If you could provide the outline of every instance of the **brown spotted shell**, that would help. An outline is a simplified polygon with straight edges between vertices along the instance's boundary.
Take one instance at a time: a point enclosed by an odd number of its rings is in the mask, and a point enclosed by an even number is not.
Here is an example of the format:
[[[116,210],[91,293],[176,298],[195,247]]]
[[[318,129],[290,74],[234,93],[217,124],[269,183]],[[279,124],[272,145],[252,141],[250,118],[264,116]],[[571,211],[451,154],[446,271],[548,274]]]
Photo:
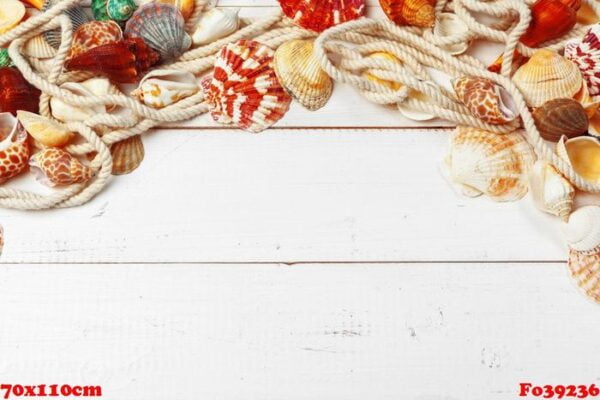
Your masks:
[[[540,107],[534,110],[533,117],[541,136],[548,141],[558,142],[562,136],[566,136],[567,138],[571,138],[584,135],[587,132],[589,123],[585,109],[580,103],[572,99],[563,98],[551,100],[545,103]]]
[[[120,142],[114,144],[111,148],[111,152],[113,159],[113,164],[112,175],[121,175],[128,174],[137,169],[143,160],[145,155],[144,145],[140,136],[136,135]]]
[[[91,179],[94,175],[94,171],[89,167],[84,165],[77,159],[67,152],[57,148],[46,148],[32,156],[29,163],[32,170],[36,175],[36,178],[41,182],[51,187],[70,185],[76,183],[84,183]]]
[[[515,120],[518,114],[510,96],[504,88],[485,78],[471,77],[463,77],[454,81],[453,85],[458,98],[467,108],[471,114],[485,122],[496,125],[506,124]]]
[[[15,117],[8,113],[0,113],[0,184],[18,175],[22,172],[26,170],[30,152],[29,146],[27,142],[27,134],[22,126]]]

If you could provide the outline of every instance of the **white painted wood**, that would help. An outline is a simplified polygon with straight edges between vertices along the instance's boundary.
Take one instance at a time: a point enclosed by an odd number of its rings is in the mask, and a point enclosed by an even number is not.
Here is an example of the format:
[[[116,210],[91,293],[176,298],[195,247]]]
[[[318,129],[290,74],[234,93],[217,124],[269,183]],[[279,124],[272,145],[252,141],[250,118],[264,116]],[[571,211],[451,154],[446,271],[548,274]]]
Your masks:
[[[544,384],[598,384],[599,354],[597,307],[579,295],[571,285],[562,264],[532,265],[420,265],[306,265],[294,267],[257,265],[175,266],[5,266],[0,268],[0,351],[0,372],[3,382],[30,384],[55,383],[103,385],[103,400],[215,399],[220,400],[257,399],[311,400],[316,399],[504,400],[515,398],[520,381]]]

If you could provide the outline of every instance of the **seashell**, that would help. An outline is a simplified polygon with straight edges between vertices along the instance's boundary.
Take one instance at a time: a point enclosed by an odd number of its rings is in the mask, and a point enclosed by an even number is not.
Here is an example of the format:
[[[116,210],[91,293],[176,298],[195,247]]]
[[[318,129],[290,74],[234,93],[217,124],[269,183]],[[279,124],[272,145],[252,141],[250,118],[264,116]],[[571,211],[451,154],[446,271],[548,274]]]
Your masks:
[[[462,19],[455,14],[451,13],[441,13],[438,17],[433,29],[434,36],[438,38],[446,38],[458,35],[463,35],[469,33],[469,27],[464,23]],[[460,55],[467,51],[470,45],[470,42],[461,42],[447,45],[439,46],[440,47],[453,55]]]
[[[27,142],[27,135],[21,124],[17,120],[14,116],[9,113],[0,113],[0,184],[20,174],[27,168],[27,163],[30,153],[29,146]]]
[[[39,101],[41,92],[26,81],[18,69],[10,67],[0,68],[0,112],[9,112],[15,115],[17,110],[31,111],[37,113],[39,109]]]
[[[288,110],[291,102],[291,98],[280,84],[272,66],[274,53],[270,48],[255,41],[241,40],[224,47],[216,57],[215,66],[213,76],[203,81],[203,87],[212,116],[215,121],[225,124],[235,124],[242,128],[251,132],[258,133],[271,126],[283,117]]]
[[[26,8],[20,1],[16,0],[2,0],[0,3],[0,35],[10,30],[16,26],[24,17],[26,12]]]
[[[366,9],[365,0],[279,0],[280,5],[285,15],[301,27],[319,33],[333,26],[346,22],[357,19],[365,15]]]
[[[239,17],[240,8],[233,9],[214,8],[203,14],[199,21],[196,29],[192,36],[193,45],[205,45],[213,42],[219,39],[229,36],[238,30],[240,24]]]
[[[600,95],[600,25],[593,25],[587,32],[581,40],[570,41],[566,44],[564,53],[566,58],[572,61],[578,67],[586,82],[589,93],[592,96]]]
[[[580,72],[576,65],[562,56],[549,50],[542,49],[535,52],[528,62],[519,68],[513,76],[513,81],[525,98],[527,103],[531,107],[539,107],[549,100],[560,98],[572,98],[580,91],[584,82]]]
[[[403,85],[401,83],[394,81],[386,80],[379,77],[369,69],[363,72],[362,75],[365,78],[369,80],[386,86],[392,90],[396,91],[402,88]],[[376,52],[368,55],[366,58],[369,59],[378,59],[387,61],[391,61],[399,66],[403,66],[403,62],[394,55],[390,53],[384,52]]]
[[[276,50],[274,57],[274,68],[280,83],[292,97],[300,102],[303,106],[312,111],[318,110],[326,105],[333,91],[333,81],[321,68],[319,63],[313,53],[314,42],[311,40],[294,40],[285,43]]]
[[[600,18],[594,11],[590,5],[585,2],[583,2],[577,14],[577,22],[583,25],[591,25],[600,22]]]
[[[540,107],[534,110],[533,117],[541,136],[546,140],[554,142],[558,142],[563,135],[569,138],[585,135],[588,129],[588,118],[585,110],[581,104],[572,99],[554,99],[545,103]]]
[[[68,56],[69,59],[84,53],[87,51],[96,47],[121,41],[123,37],[121,29],[117,23],[113,21],[90,21],[80,26],[75,32],[70,50]]]
[[[529,60],[529,58],[523,55],[519,51],[515,50],[513,57],[511,72],[519,68]],[[504,58],[501,54],[493,63],[488,66],[488,71],[500,74],[501,72],[503,62]]]
[[[154,70],[147,74],[141,81],[137,89],[130,94],[137,98],[145,104],[151,107],[159,109],[175,103],[182,99],[193,95],[199,91],[200,87],[197,82],[195,77],[192,73],[178,70]]]
[[[0,68],[6,67],[10,67],[14,66],[14,64],[8,53],[8,49],[6,49],[2,48],[1,50],[0,48]]]
[[[529,188],[536,206],[541,210],[561,218],[566,222],[570,215],[574,205],[575,189],[571,183],[557,171],[555,167],[539,159],[534,165],[529,175]]]
[[[470,127],[458,126],[452,135],[449,156],[445,159],[451,181],[458,186],[463,194],[472,197],[485,194],[496,201],[513,201],[521,199],[528,191],[527,176],[535,160],[535,155],[532,149],[521,134],[517,132],[501,135]]]
[[[177,8],[171,5],[159,3],[149,3],[139,8],[127,23],[125,30],[126,37],[131,38],[138,37],[144,40],[148,46],[155,50],[160,54],[162,61],[167,61],[180,57],[191,45],[191,38],[184,30],[185,22],[181,13]]]
[[[65,11],[65,12],[69,17],[71,19],[73,32],[75,32],[79,27],[85,23],[90,21],[90,19],[82,7],[78,6],[74,6]],[[53,30],[44,32],[43,35],[46,40],[50,45],[56,49],[58,49],[60,45],[61,41],[61,32],[59,28]],[[41,11],[46,11],[53,6],[64,0],[45,0]]]
[[[180,11],[185,20],[186,20],[192,15],[195,8],[195,4],[194,0],[143,0],[140,4],[146,4],[152,2],[167,4],[177,7]]]
[[[134,54],[136,61],[135,60],[136,70],[140,73],[147,70],[156,64],[160,61],[160,57],[159,53],[155,51],[146,44],[143,39],[139,38],[126,38],[125,41],[130,51]]]
[[[531,7],[531,15],[532,19],[529,28],[521,38],[520,41],[528,47],[537,47],[543,43],[551,40],[558,39],[570,31],[576,25],[576,14],[581,5],[581,1],[549,0],[537,0]]]
[[[21,0],[23,1],[39,10],[41,10],[43,6],[44,1],[42,0]]]
[[[557,153],[563,160],[567,161],[578,174],[588,181],[596,182],[600,182],[600,143],[594,138],[587,136],[582,136],[571,139],[564,137],[558,142],[557,149]]]
[[[585,252],[581,252],[571,249],[569,252],[568,266],[569,272],[571,276],[577,285],[584,294],[596,302],[600,302],[600,255],[598,251]]]
[[[29,164],[38,181],[50,187],[63,186],[70,185],[76,183],[84,183],[91,179],[96,173],[89,167],[84,165],[77,159],[67,152],[63,150],[55,148],[46,148],[35,154],[30,159]]]
[[[582,105],[585,111],[589,120],[593,117],[600,106],[600,97],[592,97],[589,93],[587,85],[583,83],[581,90],[572,98],[576,101]]]
[[[132,83],[136,82],[138,74],[136,63],[136,58],[125,41],[98,46],[93,48],[66,61],[64,66],[69,70],[85,71],[94,72],[103,75],[115,82],[120,83]]]
[[[23,48],[23,54],[29,57],[31,57],[43,59],[48,58],[52,58],[56,55],[57,51],[55,48],[48,44],[48,43],[42,35],[38,35],[28,40],[25,44]]]
[[[103,114],[114,109],[114,106],[94,105],[96,106],[80,107],[71,105],[64,102],[58,98],[52,97],[50,101],[51,112],[53,117],[62,122],[84,121],[89,118],[99,114]],[[106,78],[92,78],[81,83],[69,82],[64,83],[60,87],[71,92],[75,95],[82,96],[102,96],[110,94],[117,94],[121,92]]]
[[[435,10],[436,0],[380,0],[380,3],[384,11],[388,18],[398,25],[408,25],[426,28],[434,27],[435,19]]]
[[[518,111],[515,106],[510,95],[502,86],[496,84],[492,81],[484,78],[470,77],[462,77],[452,83],[458,98],[474,116],[487,123],[497,125],[510,123],[516,119],[518,115]]]
[[[426,112],[410,108],[410,106],[404,103],[398,103],[397,106],[400,112],[404,117],[414,121],[428,121],[436,118],[437,116],[433,114]],[[431,100],[426,94],[415,90],[411,89],[408,94],[409,99],[413,99],[418,100],[422,102],[430,102]],[[426,82],[431,86],[436,87],[432,82]]]
[[[116,143],[111,147],[111,151],[113,159],[113,164],[112,175],[122,175],[130,173],[139,167],[144,158],[145,152],[141,136],[137,135]]]
[[[123,22],[128,20],[133,14],[137,8],[136,3],[132,0],[92,0],[91,5],[93,16],[98,21],[103,21],[112,20],[118,22]]]
[[[36,114],[25,111],[17,111],[17,117],[27,132],[41,145],[49,147],[61,147],[66,145],[74,136],[74,134],[59,124],[52,120]]]

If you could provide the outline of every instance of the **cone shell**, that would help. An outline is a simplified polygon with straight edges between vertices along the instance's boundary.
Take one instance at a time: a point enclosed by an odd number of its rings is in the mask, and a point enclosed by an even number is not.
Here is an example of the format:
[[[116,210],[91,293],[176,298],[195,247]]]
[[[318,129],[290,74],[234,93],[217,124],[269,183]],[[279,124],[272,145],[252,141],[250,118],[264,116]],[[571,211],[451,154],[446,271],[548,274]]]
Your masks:
[[[74,6],[65,11],[65,14],[69,16],[72,24],[73,33],[83,24],[90,21],[90,19],[82,7],[78,6]],[[44,32],[43,35],[47,42],[56,49],[59,48],[61,41],[61,30],[59,28],[53,30]],[[46,11],[60,2],[62,0],[45,0],[41,11]]]
[[[366,9],[365,0],[279,0],[280,5],[285,15],[301,27],[319,33],[333,26],[356,19],[365,15]]]
[[[459,35],[463,35],[469,33],[469,28],[463,20],[455,14],[451,13],[441,13],[438,17],[433,29],[434,36],[441,39]],[[465,53],[471,44],[467,41],[463,42],[446,45],[440,45],[441,48],[453,55],[459,55]]]
[[[426,28],[434,27],[435,19],[435,0],[380,0],[380,3],[384,11],[388,18],[398,25],[408,25]]]
[[[50,119],[39,115],[24,111],[17,111],[17,117],[27,132],[41,145],[49,147],[61,147],[66,145],[75,135],[61,125]]]
[[[208,44],[232,34],[238,30],[240,23],[238,13],[239,15],[239,9],[232,9],[214,8],[202,14],[192,38],[193,43],[198,46]]]
[[[589,29],[582,39],[568,42],[565,48],[565,57],[577,65],[586,82],[590,96],[596,96],[600,95],[600,25],[596,24]]]
[[[70,185],[76,183],[84,183],[91,179],[94,175],[94,171],[90,168],[84,165],[77,159],[67,152],[63,150],[55,148],[47,148],[33,155],[29,162],[32,172],[36,173],[36,178],[42,183],[50,187]]]
[[[463,194],[472,197],[484,194],[497,201],[513,201],[521,199],[527,192],[528,188],[527,176],[535,160],[535,155],[521,134],[516,132],[501,135],[474,128],[461,126],[456,129],[451,138],[450,151],[446,161],[450,180],[456,184]]]
[[[4,33],[15,27],[24,18],[26,11],[25,6],[21,2],[17,0],[2,0],[0,3],[0,34]]]
[[[319,63],[313,53],[313,46],[314,42],[311,40],[294,40],[286,43],[278,48],[274,57],[274,66],[276,74],[284,88],[297,100],[305,107],[313,112],[325,106],[333,91],[333,81],[321,68]]]
[[[42,59],[48,58],[52,58],[56,55],[57,51],[55,48],[48,44],[48,43],[41,34],[28,40],[23,48],[23,54],[27,56]]]
[[[273,68],[273,50],[255,41],[241,40],[224,47],[216,57],[214,73],[212,77],[204,80],[202,84],[211,113],[216,122],[227,124],[235,124],[243,129],[256,133],[260,132],[274,124],[283,117],[288,110],[291,102],[291,98],[280,84]]]
[[[538,50],[527,63],[520,67],[513,76],[513,81],[525,98],[527,103],[531,107],[540,107],[547,101],[559,98],[572,98],[581,90],[583,83],[583,79],[576,65],[562,56],[549,50]]]
[[[16,118],[9,113],[0,113],[0,184],[18,175],[27,169],[27,163],[30,154],[30,150],[27,141],[27,134]]]
[[[11,67],[0,68],[0,112],[9,112],[16,116],[16,110],[22,110],[37,113],[39,108],[39,101],[41,92],[26,81],[18,69]]]
[[[565,136],[558,142],[557,149],[558,155],[566,161],[570,163],[574,170],[586,180],[594,182],[600,182],[600,143],[594,138],[587,136],[583,136],[567,140]]]
[[[533,117],[541,136],[546,140],[554,142],[558,142],[563,135],[569,138],[585,135],[588,129],[588,117],[582,105],[576,101],[571,99],[554,99],[545,103],[540,107],[534,110]]]
[[[128,174],[137,169],[143,160],[145,155],[144,145],[140,136],[137,135],[116,143],[111,148],[111,152],[113,159],[113,164],[112,175],[121,175]]]
[[[539,209],[543,211],[559,217],[566,222],[568,220],[574,205],[575,189],[571,183],[564,177],[550,164],[544,161],[540,160],[534,164],[529,176],[530,189],[534,202]]]
[[[133,83],[137,81],[138,71],[136,65],[136,58],[125,41],[98,46],[91,49],[70,59],[65,63],[65,67],[69,70],[85,71],[94,72],[105,76],[115,82],[122,83]]]
[[[149,73],[143,78],[138,87],[131,95],[137,98],[145,104],[154,108],[160,109],[175,103],[182,99],[193,95],[199,91],[200,87],[197,82],[195,76],[189,72],[177,70],[154,70]]]
[[[463,77],[454,81],[453,85],[458,98],[474,116],[487,123],[497,125],[506,124],[513,121],[517,118],[518,112],[510,96],[506,90],[492,81],[484,78],[470,77]]]
[[[531,7],[531,14],[532,20],[528,29],[525,34],[521,37],[521,42],[530,47],[537,47],[547,41],[557,39],[568,33],[575,26],[577,17],[576,18],[577,11],[581,5],[581,1],[547,0],[537,0]]]
[[[373,82],[384,85],[392,90],[396,91],[403,87],[401,83],[394,81],[386,80],[378,77],[375,72],[370,69],[366,69],[362,74],[363,77]],[[392,62],[401,68],[403,66],[403,62],[394,55],[390,53],[384,52],[376,52],[368,55],[366,58],[369,59],[377,59]]]
[[[96,47],[121,41],[123,36],[120,26],[113,21],[90,21],[80,26],[75,32],[68,58],[72,58],[84,53],[87,51]]]

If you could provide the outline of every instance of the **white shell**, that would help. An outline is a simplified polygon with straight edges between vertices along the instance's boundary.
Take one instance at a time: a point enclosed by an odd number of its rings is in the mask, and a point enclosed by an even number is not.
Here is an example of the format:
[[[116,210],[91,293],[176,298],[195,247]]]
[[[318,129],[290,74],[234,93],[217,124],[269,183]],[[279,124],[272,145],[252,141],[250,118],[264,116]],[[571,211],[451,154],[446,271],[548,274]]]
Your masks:
[[[154,108],[162,108],[175,103],[182,99],[193,95],[198,92],[200,88],[195,77],[192,73],[178,70],[166,70],[156,70],[152,71],[145,76],[140,83],[139,87],[131,94],[147,105]]]
[[[397,107],[400,112],[404,117],[414,121],[428,121],[436,118],[436,115],[421,111],[412,109],[403,103],[398,103]],[[430,99],[424,94],[420,92],[411,89],[409,93],[409,98],[411,98],[426,102]],[[433,83],[427,81],[427,84],[431,86],[436,87]]]
[[[205,45],[230,35],[238,30],[239,26],[239,9],[232,9],[214,8],[203,14],[198,23],[196,30],[192,36],[192,40],[195,46]]]
[[[445,38],[455,36],[459,34],[463,35],[469,32],[469,28],[456,14],[450,13],[440,13],[434,26],[433,31],[434,37],[439,38]],[[438,46],[453,55],[458,55],[462,54],[468,50],[470,43],[463,41],[448,45]]]
[[[562,218],[566,223],[573,208],[575,193],[575,189],[569,181],[565,178],[550,164],[544,161],[540,160],[534,164],[529,176],[530,189],[534,202],[539,209],[543,211]]]
[[[569,246],[572,250],[583,252],[588,252],[593,251],[600,246],[600,206],[586,206],[579,209],[572,213],[567,224],[564,226],[563,231]]]
[[[50,104],[53,117],[60,121],[64,122],[83,121],[93,116],[111,111],[114,107],[101,105],[86,107],[79,107],[68,104],[57,98],[53,97],[50,101]],[[117,93],[118,89],[106,78],[92,78],[80,83],[72,82],[68,82],[61,85],[61,88],[69,91],[76,95],[87,96],[100,96]]]

